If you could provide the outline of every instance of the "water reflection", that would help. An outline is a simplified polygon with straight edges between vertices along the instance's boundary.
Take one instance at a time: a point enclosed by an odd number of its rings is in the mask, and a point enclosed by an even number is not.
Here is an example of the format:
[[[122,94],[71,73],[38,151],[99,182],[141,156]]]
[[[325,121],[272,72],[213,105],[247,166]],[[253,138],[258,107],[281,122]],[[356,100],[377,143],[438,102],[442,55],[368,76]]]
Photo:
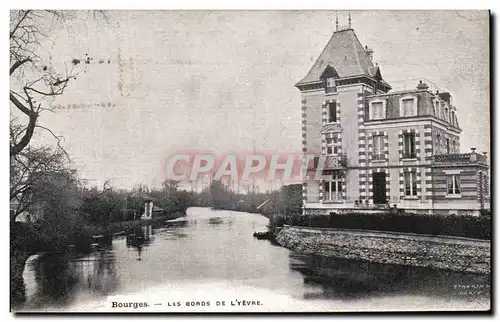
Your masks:
[[[490,275],[468,274],[449,271],[440,271],[422,267],[416,267],[400,265],[392,265],[341,259],[335,259],[312,255],[304,255],[290,252],[290,268],[303,274],[303,283],[322,287],[322,293],[305,293],[303,298],[308,299],[322,298],[331,299],[355,299],[384,296],[412,295],[440,297],[451,299],[468,298],[475,300],[489,298],[490,280]]]
[[[224,285],[224,290],[236,289],[242,285],[261,290],[271,298],[284,295],[295,300],[306,301],[313,309],[315,304],[333,308],[355,305],[369,307],[374,300],[388,307],[396,305],[394,296],[403,298],[398,305],[407,306],[413,304],[420,296],[427,296],[423,309],[431,303],[441,303],[459,298],[458,305],[463,305],[465,300],[474,299],[460,294],[463,285],[484,285],[483,292],[489,287],[489,277],[476,275],[445,272],[394,265],[386,265],[297,254],[264,240],[258,240],[252,236],[255,231],[265,231],[268,219],[260,215],[198,208],[190,208],[188,217],[126,231],[111,238],[100,237],[91,249],[83,253],[73,252],[66,254],[45,254],[29,259],[24,274],[28,300],[22,309],[44,308],[55,309],[74,307],[90,301],[102,301],[107,295],[124,294],[146,294],[157,299],[155,294],[150,294],[153,287],[165,288],[168,295],[173,284],[183,289],[191,285]],[[384,296],[393,296],[385,301]],[[256,296],[264,295],[251,293]]]
[[[94,293],[104,296],[112,293],[117,289],[119,282],[115,265],[115,258],[114,254],[110,248],[102,248],[89,254],[73,252],[64,254],[50,253],[43,254],[28,261],[26,269],[33,273],[25,275],[27,287],[27,293],[30,300],[27,306],[33,308],[50,305],[61,307],[72,303],[75,298],[85,293],[88,295]]]
[[[78,283],[79,277],[78,273],[71,264],[68,256],[56,254],[47,254],[39,257],[34,261],[30,263],[34,272],[34,280],[36,281],[37,287],[33,297],[40,298],[44,298],[50,302],[57,302],[68,303],[76,285]]]
[[[145,226],[137,228],[128,233],[126,237],[126,243],[127,247],[135,249],[137,252],[138,257],[137,258],[138,261],[142,260],[141,255],[144,247],[149,246],[153,241],[153,234],[152,225],[147,225],[149,226]]]

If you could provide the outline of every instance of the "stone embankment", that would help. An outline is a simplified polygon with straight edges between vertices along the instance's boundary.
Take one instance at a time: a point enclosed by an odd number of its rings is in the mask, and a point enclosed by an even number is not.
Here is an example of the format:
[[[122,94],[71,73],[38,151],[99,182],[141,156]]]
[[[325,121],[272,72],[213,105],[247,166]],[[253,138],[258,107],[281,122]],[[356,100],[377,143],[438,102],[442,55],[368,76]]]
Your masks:
[[[423,235],[400,233],[370,231],[316,228],[289,226],[285,225],[277,234],[276,241],[282,246],[299,253],[373,262],[387,264],[397,264],[432,268],[437,269],[480,274],[490,274],[490,241],[456,237]]]

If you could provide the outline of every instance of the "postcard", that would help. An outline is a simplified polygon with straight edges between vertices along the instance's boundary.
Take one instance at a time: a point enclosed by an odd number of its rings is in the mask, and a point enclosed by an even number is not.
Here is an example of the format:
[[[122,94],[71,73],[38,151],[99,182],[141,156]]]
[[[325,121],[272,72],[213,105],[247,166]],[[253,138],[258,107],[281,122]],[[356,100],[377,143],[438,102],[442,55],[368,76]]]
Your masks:
[[[486,10],[364,10],[10,10],[10,304],[12,313],[189,313],[400,312],[461,311],[490,312],[491,304],[490,12]]]

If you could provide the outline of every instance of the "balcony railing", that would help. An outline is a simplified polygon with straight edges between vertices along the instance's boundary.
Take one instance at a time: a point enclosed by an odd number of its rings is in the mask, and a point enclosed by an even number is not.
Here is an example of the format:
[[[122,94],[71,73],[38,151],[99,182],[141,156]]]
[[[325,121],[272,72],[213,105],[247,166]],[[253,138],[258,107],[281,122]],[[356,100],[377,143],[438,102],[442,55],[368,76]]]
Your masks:
[[[347,158],[345,154],[339,154],[335,155],[324,155],[320,156],[326,160],[324,161],[323,170],[344,169],[347,165]],[[314,158],[313,162],[309,164],[308,170],[314,170],[316,169],[320,166],[319,161],[319,156]]]
[[[474,153],[453,154],[435,155],[433,157],[433,162],[436,163],[481,163],[486,164],[486,156],[481,154],[476,153],[472,152]]]
[[[329,94],[332,93],[337,93],[337,87],[335,86],[333,87],[325,87],[325,93]]]
[[[339,155],[328,155],[326,156],[324,168],[327,169],[335,169],[342,168],[346,167],[347,160],[346,156],[342,154],[337,154]]]

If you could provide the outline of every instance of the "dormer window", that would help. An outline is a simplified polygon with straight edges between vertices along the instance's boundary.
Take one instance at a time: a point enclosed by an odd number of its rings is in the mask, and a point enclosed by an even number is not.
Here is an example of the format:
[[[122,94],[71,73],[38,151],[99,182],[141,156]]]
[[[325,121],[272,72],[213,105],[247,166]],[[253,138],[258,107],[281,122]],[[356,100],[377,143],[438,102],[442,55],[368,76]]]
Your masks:
[[[325,88],[326,93],[335,93],[337,91],[336,88],[335,79],[333,77],[330,77],[326,78],[326,90]]]
[[[326,80],[326,84],[327,88],[334,88],[335,86],[335,79],[332,77],[328,77]]]
[[[335,79],[339,77],[338,73],[337,72],[334,67],[328,65],[325,69],[320,77],[323,81],[323,85],[325,88],[325,92],[328,93],[336,93],[336,84]]]
[[[369,119],[372,120],[376,120],[385,119],[386,117],[386,110],[385,101],[383,100],[375,100],[370,102],[369,109]]]
[[[435,107],[434,112],[435,112],[434,116],[438,118],[440,118],[440,108],[439,101],[435,101]]]
[[[400,99],[400,117],[408,117],[417,116],[417,110],[416,97],[410,96],[408,97],[404,97]]]

